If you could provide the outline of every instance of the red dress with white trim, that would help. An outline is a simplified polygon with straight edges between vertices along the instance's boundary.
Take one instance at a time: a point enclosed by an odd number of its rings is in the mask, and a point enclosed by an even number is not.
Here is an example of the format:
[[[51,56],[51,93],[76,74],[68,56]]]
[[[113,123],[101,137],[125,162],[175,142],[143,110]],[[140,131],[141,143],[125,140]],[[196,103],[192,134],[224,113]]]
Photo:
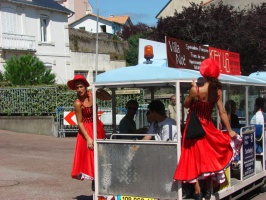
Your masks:
[[[189,111],[187,123],[184,130],[182,141],[181,155],[176,171],[174,175],[174,180],[192,183],[195,183],[198,179],[200,180],[211,176],[215,180],[220,183],[225,182],[225,177],[224,172],[226,168],[230,165],[235,156],[235,153],[231,145],[231,137],[225,132],[223,132],[215,127],[212,121],[211,116],[213,108],[215,104],[209,102],[203,101],[200,97],[198,92],[199,100],[193,102],[191,106]],[[206,133],[204,137],[197,139],[192,139],[186,140],[186,130],[190,120],[191,110],[195,110],[195,111],[199,118],[202,126]]]
[[[79,129],[77,136],[76,142],[76,146],[74,156],[73,166],[71,176],[76,179],[81,180],[87,179],[92,180],[94,180],[94,151],[89,149],[87,146],[87,144],[86,140],[80,130]],[[82,103],[82,120],[84,127],[91,138],[93,139],[93,110],[92,106],[90,107],[85,107]],[[97,139],[101,139],[105,138],[106,135],[103,126],[103,124],[98,118],[97,123]]]

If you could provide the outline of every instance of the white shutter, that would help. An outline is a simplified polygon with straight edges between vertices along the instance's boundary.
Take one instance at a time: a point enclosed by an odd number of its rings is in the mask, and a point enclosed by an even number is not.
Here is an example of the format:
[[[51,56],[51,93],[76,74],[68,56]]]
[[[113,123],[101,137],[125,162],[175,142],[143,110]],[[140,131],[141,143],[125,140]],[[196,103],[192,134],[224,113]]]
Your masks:
[[[17,14],[15,10],[10,8],[3,8],[2,13],[3,25],[2,29],[4,34],[5,33],[11,33],[15,34],[18,33],[18,27],[17,18]]]

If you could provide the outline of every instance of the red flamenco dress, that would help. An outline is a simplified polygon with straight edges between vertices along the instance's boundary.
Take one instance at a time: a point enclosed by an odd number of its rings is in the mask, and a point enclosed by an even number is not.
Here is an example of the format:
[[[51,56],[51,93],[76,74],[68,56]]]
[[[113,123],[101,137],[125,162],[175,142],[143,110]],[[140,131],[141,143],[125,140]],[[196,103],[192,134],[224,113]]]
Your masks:
[[[81,180],[87,179],[92,180],[94,180],[94,152],[87,147],[87,143],[83,135],[79,129],[78,135],[77,133],[76,146],[74,156],[73,166],[71,176],[76,179]],[[93,110],[92,106],[90,107],[85,107],[82,103],[82,121],[85,128],[90,137],[93,139]],[[100,139],[104,139],[106,135],[103,126],[103,124],[98,118],[97,123],[97,138]]]
[[[185,139],[187,126],[190,123],[187,123],[183,133],[182,142],[181,155],[176,171],[174,175],[174,180],[179,181],[191,183],[195,183],[197,180],[201,180],[210,177],[219,183],[225,182],[225,176],[224,172],[226,168],[230,165],[236,154],[232,147],[231,137],[227,133],[217,129],[214,125],[211,119],[211,115],[214,105],[214,104],[209,102],[203,101],[200,97],[198,92],[199,99],[198,101],[194,101],[191,106],[190,109],[187,122],[190,120],[191,110],[195,110],[195,111],[199,118],[202,126],[206,133],[204,137],[197,139]]]

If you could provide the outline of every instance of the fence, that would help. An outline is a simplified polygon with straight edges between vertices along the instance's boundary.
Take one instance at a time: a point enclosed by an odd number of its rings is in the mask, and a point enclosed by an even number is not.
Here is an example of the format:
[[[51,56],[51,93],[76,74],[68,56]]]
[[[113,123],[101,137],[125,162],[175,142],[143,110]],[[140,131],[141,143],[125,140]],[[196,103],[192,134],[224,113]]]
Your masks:
[[[64,137],[69,133],[76,133],[78,132],[78,128],[75,115],[74,114],[74,108],[72,107],[58,107],[56,113],[56,119],[58,130],[57,128],[58,133],[58,137]],[[108,138],[113,132],[112,111],[108,108],[99,108],[98,112],[98,116],[101,121],[103,122],[105,131],[106,131]],[[149,125],[146,118],[147,108],[139,108],[135,116],[136,125],[137,129],[139,128],[146,127]],[[122,113],[124,114],[116,114],[116,130],[119,130],[119,124],[120,120],[124,117],[126,113]]]
[[[48,116],[46,115],[54,116],[54,122],[56,122],[58,127],[58,137],[65,137],[66,132],[67,133],[79,131],[76,125],[68,125],[64,124],[64,112],[69,112],[73,111],[73,102],[77,97],[75,91],[70,91],[66,85],[56,85],[54,86],[49,86],[43,87],[37,86],[26,88],[0,88],[0,115],[5,116]],[[117,117],[116,130],[118,130],[118,126],[121,119],[125,114],[125,105],[128,100],[133,99],[137,100],[140,106],[135,118],[137,128],[148,126],[146,115],[147,106],[150,100],[145,98],[145,90],[139,90],[139,93],[135,94],[116,94],[116,108],[115,112]],[[112,115],[111,113],[112,101],[102,101],[97,99],[98,110],[106,113],[99,118],[105,123],[105,129],[108,133],[113,132]],[[165,105],[168,99],[158,97]]]
[[[77,97],[76,92],[68,89],[66,85],[57,85],[55,86],[39,87],[25,88],[0,88],[0,115],[23,115],[27,116],[36,115],[40,116],[45,115],[56,115],[57,108],[62,107],[72,107],[74,101]],[[116,96],[117,113],[121,113],[125,105],[128,100],[133,99],[137,100],[140,104],[144,104],[145,102],[144,96],[139,94],[121,94]],[[105,101],[97,100],[97,106],[104,108],[111,108],[112,102],[110,101]]]
[[[52,115],[55,111],[58,93],[56,87],[37,87],[35,88],[18,88],[0,89],[0,114],[3,115]]]

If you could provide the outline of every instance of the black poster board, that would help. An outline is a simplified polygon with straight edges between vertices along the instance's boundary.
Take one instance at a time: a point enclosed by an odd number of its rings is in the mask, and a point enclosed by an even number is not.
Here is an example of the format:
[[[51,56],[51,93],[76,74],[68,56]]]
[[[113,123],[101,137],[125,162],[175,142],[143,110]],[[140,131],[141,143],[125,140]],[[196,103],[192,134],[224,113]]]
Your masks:
[[[243,139],[242,154],[243,157],[242,162],[242,170],[243,180],[244,180],[254,175],[255,175],[255,139],[254,132],[250,132],[242,135]]]

